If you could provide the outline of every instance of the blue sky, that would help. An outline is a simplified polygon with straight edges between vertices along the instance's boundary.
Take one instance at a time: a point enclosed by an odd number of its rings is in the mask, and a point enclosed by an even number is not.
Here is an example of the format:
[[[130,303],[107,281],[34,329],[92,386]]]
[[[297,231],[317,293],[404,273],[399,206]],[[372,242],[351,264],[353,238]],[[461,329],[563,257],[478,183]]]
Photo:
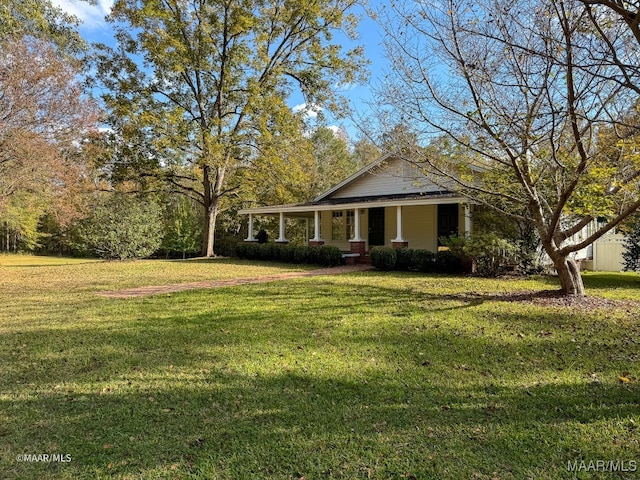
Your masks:
[[[343,93],[351,102],[355,112],[362,114],[368,110],[367,104],[373,97],[371,86],[379,82],[386,67],[387,63],[383,53],[382,42],[382,29],[371,19],[366,15],[362,7],[355,12],[362,18],[358,28],[360,38],[356,44],[364,46],[365,50],[365,55],[371,63],[369,69],[371,73],[369,84],[352,86]],[[113,0],[96,0],[95,6],[79,0],[52,0],[53,4],[74,15],[81,19],[80,33],[88,42],[114,43],[112,32],[109,25],[103,20],[109,12],[113,4]],[[357,135],[357,129],[349,119],[337,120],[328,116],[327,121],[330,126],[344,125],[353,140]],[[294,96],[290,100],[291,107],[297,110],[303,108],[303,98]]]

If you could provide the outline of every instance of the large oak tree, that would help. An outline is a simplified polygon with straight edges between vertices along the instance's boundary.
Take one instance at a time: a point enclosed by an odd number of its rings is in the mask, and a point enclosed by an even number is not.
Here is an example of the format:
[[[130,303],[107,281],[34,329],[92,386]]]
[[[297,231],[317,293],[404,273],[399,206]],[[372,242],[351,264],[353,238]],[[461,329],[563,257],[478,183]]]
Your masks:
[[[112,159],[114,163],[129,162],[126,169],[141,177],[151,176],[197,201],[203,207],[205,230],[202,253],[208,257],[214,255],[214,231],[222,200],[237,190],[248,169],[255,165],[270,165],[287,173],[286,158],[280,157],[281,145],[290,149],[292,136],[302,129],[285,102],[293,91],[301,91],[308,103],[330,108],[338,107],[335,86],[357,80],[363,66],[360,49],[346,51],[331,36],[339,30],[354,37],[355,18],[350,12],[356,0],[315,0],[307,2],[283,0],[117,0],[110,16],[117,33],[118,45],[114,50],[103,46],[98,65],[98,77],[109,93],[103,98],[113,115],[113,126],[121,144],[126,145],[130,154]]]
[[[382,21],[387,27],[389,55],[394,71],[382,94],[390,111],[417,132],[423,145],[437,138],[440,146],[445,145],[451,155],[442,155],[442,149],[407,148],[407,159],[422,166],[449,188],[457,189],[473,199],[535,226],[544,248],[558,272],[564,294],[584,295],[584,285],[572,255],[615,227],[640,207],[640,158],[635,147],[638,133],[637,117],[640,53],[625,19],[611,15],[600,30],[593,22],[594,10],[579,0],[454,0],[442,1],[399,2]],[[589,232],[583,231],[595,219],[602,220]]]

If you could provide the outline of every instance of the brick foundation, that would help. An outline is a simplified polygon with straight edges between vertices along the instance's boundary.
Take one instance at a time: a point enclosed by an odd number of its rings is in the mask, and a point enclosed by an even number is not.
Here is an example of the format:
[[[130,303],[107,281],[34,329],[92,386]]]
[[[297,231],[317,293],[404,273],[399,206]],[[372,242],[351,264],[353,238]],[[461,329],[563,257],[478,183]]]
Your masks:
[[[350,249],[351,253],[356,253],[360,254],[361,257],[364,257],[366,253],[366,248],[365,250],[366,242],[364,241],[350,241]]]
[[[400,242],[392,241],[392,248],[394,249],[407,248],[409,244],[409,242],[405,241]]]
[[[313,240],[309,240],[307,244],[311,247],[318,247],[324,245],[324,240],[315,241]]]

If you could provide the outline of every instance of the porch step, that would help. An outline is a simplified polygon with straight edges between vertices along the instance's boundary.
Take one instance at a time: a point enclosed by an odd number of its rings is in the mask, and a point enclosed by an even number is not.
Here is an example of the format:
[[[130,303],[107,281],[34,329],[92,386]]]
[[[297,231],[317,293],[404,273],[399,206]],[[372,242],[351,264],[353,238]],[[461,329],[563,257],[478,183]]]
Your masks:
[[[365,255],[358,258],[356,262],[357,264],[362,265],[371,265],[371,259],[369,255],[367,254],[365,254]]]

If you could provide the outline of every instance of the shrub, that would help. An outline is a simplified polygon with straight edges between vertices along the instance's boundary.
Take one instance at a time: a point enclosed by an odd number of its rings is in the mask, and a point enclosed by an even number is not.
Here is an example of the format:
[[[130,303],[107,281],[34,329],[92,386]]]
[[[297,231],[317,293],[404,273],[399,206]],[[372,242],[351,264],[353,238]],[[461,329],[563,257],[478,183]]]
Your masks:
[[[411,260],[411,270],[413,270],[425,273],[431,273],[435,272],[435,255],[431,251],[423,249],[416,249],[412,251]]]
[[[246,259],[253,260],[258,259],[259,251],[259,245],[253,242],[249,242],[245,243],[245,248],[244,250]]]
[[[308,246],[306,263],[311,264],[320,264],[319,251],[319,247],[309,247]]]
[[[397,258],[396,252],[393,248],[387,247],[373,247],[369,253],[371,260],[372,265],[376,268],[380,270],[387,271],[394,270],[396,266]]]
[[[163,227],[162,210],[159,205],[145,198],[117,193],[104,197],[94,209],[91,215],[81,223],[79,236],[88,249],[100,258],[122,260],[132,258],[142,258],[151,256],[161,246]]]
[[[277,245],[270,243],[259,243],[256,245],[257,249],[257,259],[265,261],[271,261],[275,259],[277,255]]]
[[[396,250],[396,270],[407,271],[412,268],[413,256],[413,250],[405,247]]]
[[[450,251],[439,251],[435,256],[435,272],[437,273],[456,274],[464,272],[462,258],[455,253]]]
[[[309,251],[311,247],[303,246],[298,246],[294,248],[293,257],[294,263],[304,264],[308,262],[309,255]]]
[[[294,255],[296,247],[288,245],[281,245],[276,247],[277,254],[278,256],[278,260],[284,263],[294,263]]]
[[[332,266],[341,265],[343,260],[342,253],[338,247],[334,246],[326,245],[322,245],[319,249],[318,259],[320,264],[326,266]]]
[[[484,234],[475,234],[468,238],[464,249],[465,255],[469,257],[475,264],[477,273],[484,276],[496,276],[503,272],[506,266],[509,264],[517,263],[518,257],[518,247],[508,240],[491,233]]]

